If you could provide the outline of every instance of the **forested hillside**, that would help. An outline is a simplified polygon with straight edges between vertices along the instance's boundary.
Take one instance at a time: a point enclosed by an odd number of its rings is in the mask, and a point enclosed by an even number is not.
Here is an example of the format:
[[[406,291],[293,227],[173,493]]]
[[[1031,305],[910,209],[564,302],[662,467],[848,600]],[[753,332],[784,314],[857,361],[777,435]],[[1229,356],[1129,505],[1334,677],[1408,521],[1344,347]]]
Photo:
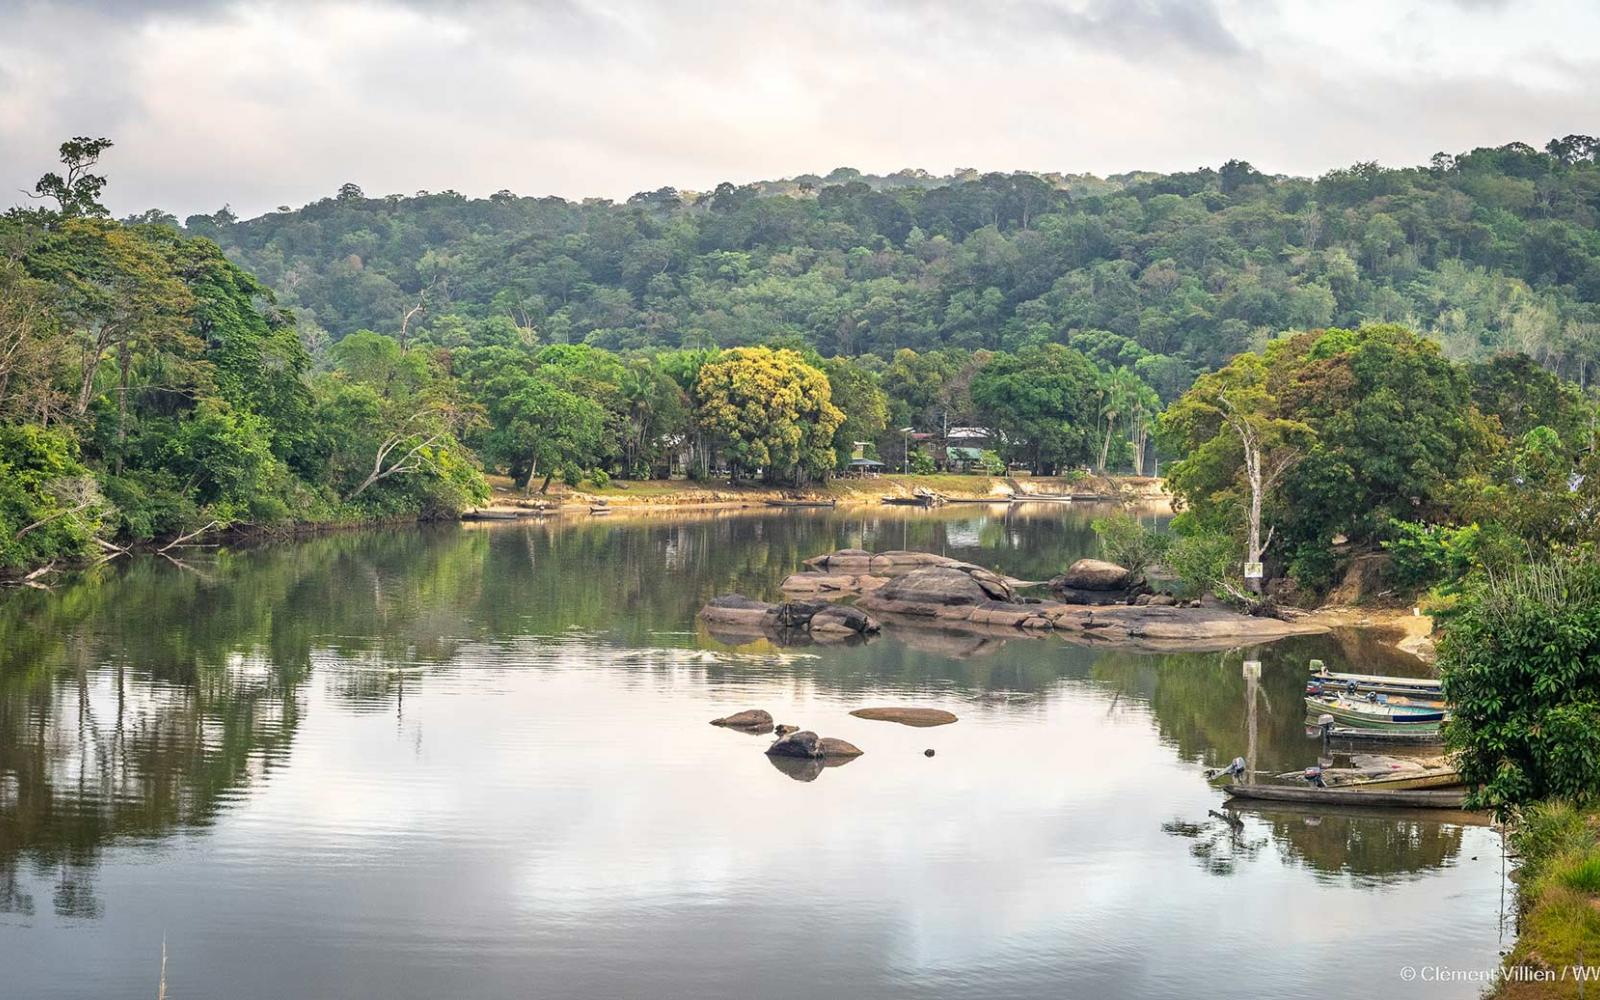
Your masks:
[[[1587,383],[1600,354],[1600,170],[1595,139],[1572,135],[1538,151],[1520,143],[1435,159],[1427,166],[1393,170],[1363,163],[1313,179],[1266,177],[1242,161],[1184,174],[1091,178],[1017,173],[935,179],[915,171],[869,179],[850,170],[695,195],[664,188],[617,203],[498,195],[473,201],[452,192],[373,198],[351,183],[330,199],[240,222],[226,212],[186,219],[188,233],[209,237],[296,310],[311,343],[366,328],[445,346],[582,342],[611,349],[723,347],[799,340],[824,356],[874,354],[887,359],[898,348],[1004,349],[1055,342],[1077,347],[1107,368],[1127,365],[1168,400],[1207,369],[1283,330],[1397,321],[1439,340],[1451,356],[1472,357],[1519,349],[1576,382]]]

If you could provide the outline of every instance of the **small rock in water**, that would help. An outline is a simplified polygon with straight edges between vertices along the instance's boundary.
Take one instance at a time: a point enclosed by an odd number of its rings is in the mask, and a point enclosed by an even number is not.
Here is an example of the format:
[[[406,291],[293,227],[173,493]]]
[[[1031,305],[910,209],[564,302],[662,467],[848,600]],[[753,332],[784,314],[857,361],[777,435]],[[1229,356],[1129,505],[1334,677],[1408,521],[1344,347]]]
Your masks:
[[[917,727],[928,727],[949,724],[958,721],[957,716],[945,710],[917,707],[874,707],[854,710],[849,714],[863,719],[894,722]]]
[[[924,751],[925,757],[930,757],[930,758],[935,756],[935,751],[933,748],[929,748]]]
[[[742,711],[711,721],[712,725],[723,727],[748,730],[771,731],[773,724],[773,718],[767,711],[758,709]]]

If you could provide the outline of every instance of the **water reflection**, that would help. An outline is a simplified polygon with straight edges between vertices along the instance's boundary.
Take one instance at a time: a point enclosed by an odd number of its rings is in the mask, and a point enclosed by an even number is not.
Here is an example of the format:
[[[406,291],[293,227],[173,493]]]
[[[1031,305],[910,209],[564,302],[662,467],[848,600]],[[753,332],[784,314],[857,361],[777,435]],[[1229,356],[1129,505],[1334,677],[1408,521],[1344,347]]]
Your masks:
[[[1382,888],[1384,911],[1442,918],[1427,883],[1458,867],[1475,828],[1434,818],[1225,811],[1198,773],[1250,750],[1244,653],[1142,655],[1039,639],[923,631],[891,633],[862,646],[798,645],[697,631],[693,614],[708,597],[733,590],[768,598],[805,557],[842,546],[927,548],[1038,580],[1093,548],[1087,515],[1071,510],[725,512],[339,534],[286,545],[218,552],[191,574],[150,558],[102,568],[49,594],[20,590],[0,600],[0,949],[26,952],[14,973],[27,996],[73,992],[48,972],[80,948],[58,927],[103,927],[84,972],[100,993],[129,992],[158,927],[190,936],[189,992],[215,993],[264,948],[293,946],[291,994],[327,992],[322,972],[352,963],[372,991],[410,997],[446,989],[429,974],[467,967],[486,996],[535,972],[567,993],[728,995],[714,962],[743,982],[827,982],[848,993],[1037,995],[1063,977],[1099,968],[1162,925],[1175,963],[1204,972],[1212,917],[1170,899],[1145,902],[1138,888],[1158,879],[1203,906],[1249,910],[1252,932],[1290,947],[1295,931],[1274,909],[1309,882],[1342,894],[1322,900],[1354,922],[1367,909],[1347,889]],[[1258,768],[1289,771],[1316,757],[1299,709],[1306,659],[1349,663],[1338,640],[1297,638],[1247,652],[1262,662],[1254,747]],[[764,756],[766,740],[707,727],[708,719],[753,706],[868,750],[848,768]],[[949,706],[963,721],[925,733],[851,719],[847,710],[868,701]],[[770,934],[800,918],[821,919],[827,953],[773,958]],[[1252,967],[1264,994],[1293,995],[1298,985],[1269,954]],[[1483,944],[1476,922],[1434,941],[1471,958]],[[1148,995],[1155,987],[1099,981],[1108,996]],[[661,916],[700,913],[665,937]]]

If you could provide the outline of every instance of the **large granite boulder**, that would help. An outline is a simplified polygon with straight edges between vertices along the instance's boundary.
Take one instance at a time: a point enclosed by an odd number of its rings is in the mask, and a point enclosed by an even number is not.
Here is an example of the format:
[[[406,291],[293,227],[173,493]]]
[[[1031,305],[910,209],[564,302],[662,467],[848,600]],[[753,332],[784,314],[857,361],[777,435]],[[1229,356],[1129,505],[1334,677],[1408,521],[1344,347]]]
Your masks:
[[[869,606],[867,602],[911,604],[941,607],[974,605],[994,600],[1016,602],[1016,593],[1003,577],[978,567],[941,566],[914,570],[891,580],[871,593],[863,602],[863,606]]]
[[[1101,560],[1084,558],[1077,560],[1062,574],[1053,581],[1058,587],[1079,590],[1108,592],[1125,590],[1129,583],[1130,574],[1128,570],[1116,564]]]

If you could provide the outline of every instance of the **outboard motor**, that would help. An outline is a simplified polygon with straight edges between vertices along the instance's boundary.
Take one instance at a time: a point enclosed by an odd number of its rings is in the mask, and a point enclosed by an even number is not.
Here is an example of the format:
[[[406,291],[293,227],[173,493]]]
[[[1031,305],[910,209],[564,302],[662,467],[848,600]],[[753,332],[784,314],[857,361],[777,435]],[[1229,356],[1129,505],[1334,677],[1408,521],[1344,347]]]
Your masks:
[[[1323,778],[1323,770],[1319,765],[1305,768],[1302,776],[1305,781],[1317,788],[1327,788],[1326,784]]]
[[[1218,777],[1225,776],[1236,777],[1244,775],[1247,770],[1247,765],[1244,757],[1236,757],[1230,764],[1230,765],[1218,773]]]

